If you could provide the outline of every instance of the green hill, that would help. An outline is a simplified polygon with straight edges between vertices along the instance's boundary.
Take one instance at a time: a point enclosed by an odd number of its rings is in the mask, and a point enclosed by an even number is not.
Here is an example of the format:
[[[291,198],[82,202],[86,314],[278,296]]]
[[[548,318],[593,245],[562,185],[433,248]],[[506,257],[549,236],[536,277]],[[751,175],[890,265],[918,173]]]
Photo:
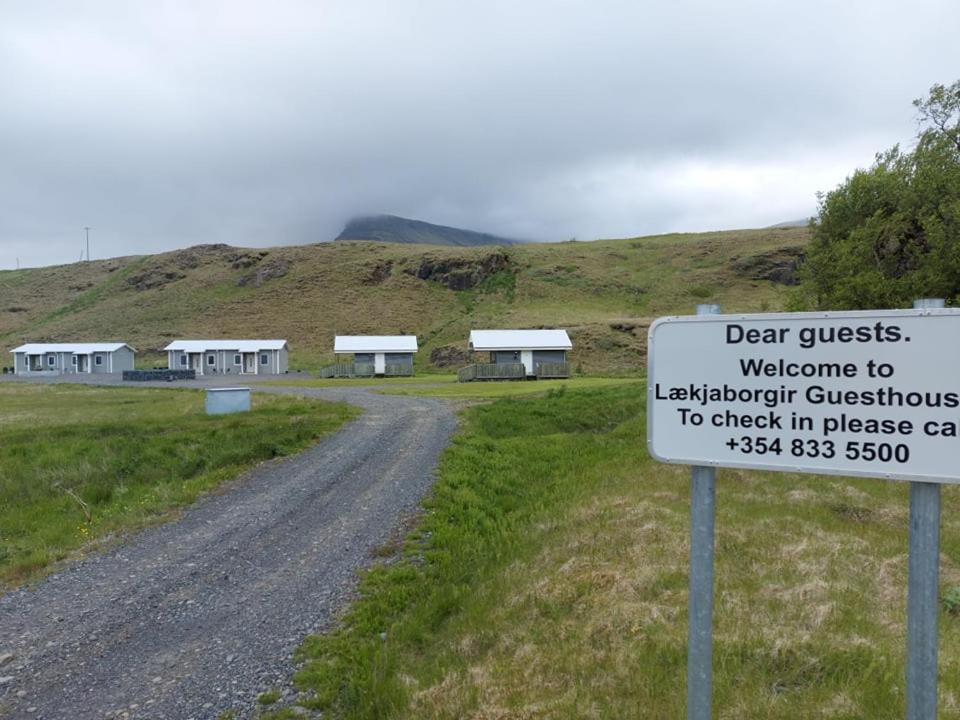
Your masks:
[[[339,242],[266,249],[241,249],[223,245],[207,245],[151,256],[138,256],[35,269],[0,272],[0,348],[5,352],[23,341],[124,340],[138,348],[142,365],[160,362],[159,349],[176,337],[284,337],[292,343],[292,368],[311,369],[331,359],[333,334],[416,333],[421,339],[420,368],[457,366],[463,362],[469,329],[480,327],[568,327],[575,345],[572,362],[586,372],[634,372],[643,365],[648,322],[659,314],[690,313],[698,302],[719,302],[729,312],[782,309],[795,264],[809,236],[806,227],[659,236],[605,241],[462,248],[361,242]]]
[[[362,240],[408,244],[425,244],[467,247],[489,245],[514,245],[519,241],[479,232],[424,222],[391,215],[374,215],[355,218],[349,221],[336,240]]]

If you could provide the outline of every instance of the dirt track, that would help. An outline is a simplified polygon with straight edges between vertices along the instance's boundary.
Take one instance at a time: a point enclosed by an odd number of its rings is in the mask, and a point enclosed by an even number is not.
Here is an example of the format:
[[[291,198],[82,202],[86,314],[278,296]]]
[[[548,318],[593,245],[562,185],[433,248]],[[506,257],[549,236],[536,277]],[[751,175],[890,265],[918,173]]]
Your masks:
[[[239,717],[251,717],[257,694],[271,687],[285,687],[293,671],[292,652],[306,634],[325,628],[355,587],[356,570],[370,562],[371,550],[385,542],[405,514],[414,511],[431,484],[437,459],[456,427],[449,405],[426,398],[375,395],[361,389],[313,390],[272,390],[345,400],[365,408],[363,416],[298,456],[261,466],[243,477],[223,493],[206,497],[174,522],[142,532],[124,546],[76,563],[29,589],[21,589],[0,598],[0,655],[13,652],[14,658],[0,668],[0,717],[83,719],[113,717],[189,719],[216,718],[223,710],[234,709]]]

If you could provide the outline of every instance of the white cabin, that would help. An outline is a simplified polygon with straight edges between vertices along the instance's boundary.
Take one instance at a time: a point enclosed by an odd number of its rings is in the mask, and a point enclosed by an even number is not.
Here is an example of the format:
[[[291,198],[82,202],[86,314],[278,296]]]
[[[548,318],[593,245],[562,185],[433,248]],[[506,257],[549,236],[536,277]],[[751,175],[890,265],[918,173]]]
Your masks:
[[[168,354],[168,368],[172,370],[194,370],[198,376],[223,374],[246,375],[279,375],[287,372],[289,365],[289,348],[286,340],[178,340],[169,344],[165,349]]]
[[[472,351],[480,353],[489,353],[491,364],[511,364],[522,363],[528,377],[538,376],[538,367],[542,364],[558,365],[567,363],[567,352],[572,349],[572,343],[565,329],[507,329],[505,330],[473,330],[470,334],[469,344]]]
[[[417,337],[413,335],[400,335],[396,336],[335,336],[334,351],[339,363],[343,355],[352,355],[354,365],[374,365],[374,375],[399,374],[413,374],[413,356],[418,350]]]

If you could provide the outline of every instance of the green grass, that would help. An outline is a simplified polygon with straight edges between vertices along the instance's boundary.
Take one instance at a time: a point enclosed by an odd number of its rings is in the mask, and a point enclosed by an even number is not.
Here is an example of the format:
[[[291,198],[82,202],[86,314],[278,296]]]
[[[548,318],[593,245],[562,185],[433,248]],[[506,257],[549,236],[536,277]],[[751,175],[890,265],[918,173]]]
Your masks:
[[[455,399],[493,399],[506,397],[543,394],[563,388],[574,389],[598,388],[640,382],[640,378],[618,377],[576,377],[564,380],[514,381],[499,381],[458,383],[456,375],[427,374],[413,377],[389,378],[319,379],[283,379],[264,383],[284,386],[312,388],[364,387],[386,394],[434,396]]]
[[[259,694],[257,698],[258,705],[271,705],[277,702],[281,697],[281,692],[276,689],[270,689]]]
[[[643,384],[555,392],[540,397],[510,398],[465,410],[461,432],[442,458],[438,480],[418,529],[407,538],[401,558],[365,573],[358,598],[336,632],[308,639],[301,649],[302,668],[296,678],[305,703],[336,718],[680,718],[684,713],[689,468],[654,463],[646,453]],[[904,713],[903,670],[906,571],[907,487],[901,482],[721,470],[718,481],[717,572],[715,611],[715,718],[902,718]],[[945,609],[941,617],[941,717],[960,717],[960,618]],[[942,586],[955,587],[960,579],[960,495],[955,487],[944,487]]]
[[[256,462],[297,452],[355,415],[356,411],[347,405],[292,398],[254,395],[254,409],[249,413],[212,417],[204,415],[204,394],[191,390],[104,388],[60,385],[54,386],[2,385],[0,394],[0,588],[38,576],[53,563],[105,536],[158,521]]]
[[[491,274],[483,270],[490,255],[503,250],[489,247],[466,248],[350,242],[324,243],[250,251],[222,246],[208,246],[144,257],[133,257],[19,271],[0,271],[0,351],[42,337],[59,340],[117,339],[130,343],[143,353],[137,364],[144,368],[166,360],[158,350],[175,337],[284,337],[291,343],[290,369],[315,371],[332,360],[334,334],[417,334],[421,343],[415,361],[418,372],[436,370],[430,359],[434,350],[467,349],[469,331],[476,328],[566,327],[573,339],[572,364],[589,374],[635,374],[642,364],[648,323],[657,315],[691,313],[698,302],[718,302],[729,312],[785,309],[790,288],[755,278],[737,262],[749,257],[807,244],[810,231],[800,228],[671,235],[577,243],[530,244],[508,247],[509,266]],[[453,290],[437,281],[418,279],[417,272],[424,263],[458,264],[481,280],[470,290]],[[284,265],[286,273],[256,286],[240,282],[259,267]]]
[[[387,394],[412,395],[426,395],[438,397],[472,399],[491,399],[520,396],[539,395],[562,389],[575,390],[627,385],[641,382],[638,378],[575,377],[565,380],[511,381],[489,381],[462,383],[454,382],[443,384],[381,389],[377,391]]]
[[[492,399],[525,395],[542,395],[552,390],[567,388],[572,390],[607,387],[614,385],[625,385],[640,382],[640,378],[622,377],[574,377],[567,380],[501,381],[458,383],[456,375],[420,375],[413,377],[391,378],[357,378],[293,380],[269,380],[265,384],[289,387],[328,388],[345,387],[367,387],[388,395],[426,395],[454,399]]]
[[[313,388],[344,387],[386,387],[425,384],[443,384],[456,383],[458,377],[454,374],[424,374],[410,377],[376,378],[331,378],[327,379],[311,378],[293,378],[287,377],[282,379],[266,381],[262,384],[296,387]]]

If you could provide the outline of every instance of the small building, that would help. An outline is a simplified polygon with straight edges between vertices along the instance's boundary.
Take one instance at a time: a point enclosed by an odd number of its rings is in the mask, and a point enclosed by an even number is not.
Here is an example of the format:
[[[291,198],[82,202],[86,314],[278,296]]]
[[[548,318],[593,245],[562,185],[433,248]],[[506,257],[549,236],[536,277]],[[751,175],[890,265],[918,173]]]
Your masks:
[[[334,353],[337,358],[337,364],[325,369],[325,375],[329,377],[358,376],[376,375],[381,376],[412,376],[414,372],[413,364],[414,356],[418,349],[417,337],[413,335],[383,336],[341,336],[337,335],[334,344]]]
[[[198,376],[221,374],[250,375],[277,375],[287,373],[289,365],[289,348],[286,340],[178,340],[169,344],[165,349],[168,354],[168,368],[172,370],[194,370]]]
[[[473,352],[488,354],[489,362],[471,366],[461,373],[461,380],[529,377],[534,378],[564,378],[570,375],[567,354],[573,346],[565,329],[533,329],[527,330],[511,329],[507,330],[473,330],[470,334],[469,346]]]
[[[47,376],[73,374],[95,374],[116,373],[134,369],[136,350],[126,343],[29,343],[11,350],[14,356],[14,371],[16,375],[29,376]]]

